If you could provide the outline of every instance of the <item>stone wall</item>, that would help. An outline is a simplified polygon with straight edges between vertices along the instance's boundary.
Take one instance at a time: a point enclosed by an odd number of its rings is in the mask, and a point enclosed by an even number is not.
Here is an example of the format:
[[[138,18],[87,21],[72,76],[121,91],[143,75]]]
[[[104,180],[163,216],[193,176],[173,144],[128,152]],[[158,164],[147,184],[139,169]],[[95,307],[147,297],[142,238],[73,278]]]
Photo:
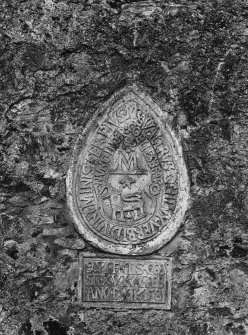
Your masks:
[[[246,0],[179,0],[172,2],[160,0],[146,1],[118,0],[1,0],[0,5],[0,106],[1,116],[0,129],[1,143],[0,203],[1,217],[0,244],[0,335],[66,335],[92,334],[125,335],[148,334],[161,335],[248,334],[248,231],[247,227],[248,201],[247,191],[248,181],[247,163],[248,149],[247,77],[248,73],[248,5]],[[78,236],[67,208],[65,180],[76,139],[99,107],[113,94],[130,82],[135,82],[143,88],[169,117],[169,122],[181,140],[191,182],[191,204],[180,232],[159,254],[173,256],[172,311],[138,310],[83,309],[77,303],[78,252],[96,250]]]

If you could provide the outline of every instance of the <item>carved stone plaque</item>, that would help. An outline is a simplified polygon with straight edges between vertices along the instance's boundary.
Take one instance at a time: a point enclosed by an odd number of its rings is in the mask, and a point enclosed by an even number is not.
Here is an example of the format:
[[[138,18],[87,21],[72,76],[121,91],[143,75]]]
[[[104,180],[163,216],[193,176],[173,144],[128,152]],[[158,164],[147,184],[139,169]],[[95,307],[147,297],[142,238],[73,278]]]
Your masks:
[[[108,103],[101,108],[83,133],[83,138],[75,148],[75,159],[68,175],[68,200],[77,228],[82,235],[96,246],[108,252],[123,254],[147,254],[161,247],[174,236],[183,220],[188,198],[188,179],[180,144],[164,119],[165,114],[152,102],[150,98],[139,92],[135,86],[130,86],[113,96]]]
[[[170,309],[171,303],[171,259],[159,257],[146,258],[146,257],[132,259],[130,258],[105,257],[101,255],[87,254],[83,254],[80,259],[81,267],[79,282],[79,301],[86,307],[100,307],[123,308],[137,308]]]

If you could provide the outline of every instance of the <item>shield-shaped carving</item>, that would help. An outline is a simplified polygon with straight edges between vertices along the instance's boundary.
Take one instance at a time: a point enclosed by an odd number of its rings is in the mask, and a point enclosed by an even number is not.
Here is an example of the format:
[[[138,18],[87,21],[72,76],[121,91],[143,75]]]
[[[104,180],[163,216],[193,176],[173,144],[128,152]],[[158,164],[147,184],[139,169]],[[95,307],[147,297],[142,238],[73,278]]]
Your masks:
[[[179,142],[166,122],[165,113],[147,96],[139,91],[136,86],[132,85],[115,94],[98,112],[84,132],[84,142],[75,148],[76,160],[72,165],[67,177],[68,197],[68,203],[79,232],[94,245],[106,251],[121,254],[147,254],[161,247],[172,239],[182,222],[187,207],[188,197],[188,177],[182,154],[182,150]]]

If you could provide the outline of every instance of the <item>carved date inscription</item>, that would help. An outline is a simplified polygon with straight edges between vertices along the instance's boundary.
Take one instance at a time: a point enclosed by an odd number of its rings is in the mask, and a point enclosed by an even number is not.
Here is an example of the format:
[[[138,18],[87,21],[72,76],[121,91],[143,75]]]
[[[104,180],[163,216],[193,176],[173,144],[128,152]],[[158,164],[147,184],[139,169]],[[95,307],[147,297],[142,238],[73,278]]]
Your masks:
[[[175,137],[167,125],[161,121],[158,115],[162,113],[147,97],[141,97],[133,86],[116,95],[100,112],[100,117],[93,120],[85,133],[86,137],[85,142],[80,149],[77,165],[72,168],[74,172],[69,179],[69,204],[72,210],[79,231],[95,245],[109,252],[124,254],[147,254],[157,249],[172,238],[181,223],[186,207],[188,190],[187,175],[180,147]]]
[[[81,262],[81,267],[80,280],[81,284],[79,292],[81,301],[85,307],[138,308],[170,309],[171,297],[171,258],[166,258],[134,259],[126,258],[102,257],[82,255]]]

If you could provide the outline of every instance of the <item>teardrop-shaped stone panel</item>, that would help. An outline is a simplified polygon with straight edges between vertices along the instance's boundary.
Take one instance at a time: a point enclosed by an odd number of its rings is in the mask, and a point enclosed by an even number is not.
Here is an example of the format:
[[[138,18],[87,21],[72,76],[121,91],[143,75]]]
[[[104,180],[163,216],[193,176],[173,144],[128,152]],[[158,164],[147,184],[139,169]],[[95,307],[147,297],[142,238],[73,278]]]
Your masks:
[[[75,151],[76,158],[69,171],[67,181],[67,193],[68,203],[78,230],[85,238],[95,246],[107,252],[133,255],[150,253],[158,249],[171,240],[178,230],[183,221],[188,202],[189,186],[187,173],[180,144],[163,117],[163,113],[157,105],[147,96],[139,91],[136,86],[132,85],[115,94],[98,112],[83,133],[84,139],[82,144],[76,146]]]

